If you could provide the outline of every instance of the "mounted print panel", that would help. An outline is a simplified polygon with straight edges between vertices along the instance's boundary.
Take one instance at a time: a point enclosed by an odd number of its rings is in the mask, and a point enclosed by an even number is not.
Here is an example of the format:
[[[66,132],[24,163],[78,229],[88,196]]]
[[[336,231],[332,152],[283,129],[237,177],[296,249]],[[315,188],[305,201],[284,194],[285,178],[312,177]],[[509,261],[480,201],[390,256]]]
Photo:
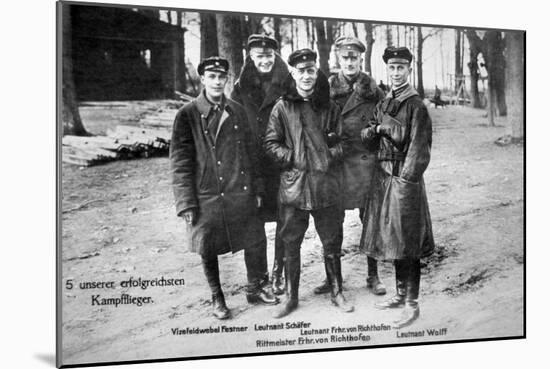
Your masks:
[[[57,366],[70,366],[286,353],[525,337],[525,141],[525,32],[520,30],[473,28],[362,20],[70,2],[58,2],[58,123]]]

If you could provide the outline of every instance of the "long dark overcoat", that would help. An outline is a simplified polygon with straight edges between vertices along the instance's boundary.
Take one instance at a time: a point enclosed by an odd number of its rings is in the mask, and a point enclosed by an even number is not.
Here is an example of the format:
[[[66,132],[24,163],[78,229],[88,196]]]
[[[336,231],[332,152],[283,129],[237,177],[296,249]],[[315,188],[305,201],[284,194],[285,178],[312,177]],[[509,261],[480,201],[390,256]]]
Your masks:
[[[376,123],[380,124],[379,151],[379,165],[375,173],[373,189],[367,198],[361,242],[361,246],[369,256],[384,260],[409,258],[416,259],[432,254],[434,247],[431,220],[423,178],[423,173],[429,165],[432,139],[432,124],[427,109],[416,91],[410,86],[396,98],[392,98],[391,93],[376,106]]]
[[[225,110],[217,135],[214,139],[208,131],[206,118],[210,107],[202,92],[199,97],[181,108],[175,119],[170,150],[170,156],[177,215],[181,215],[187,209],[194,208],[198,210],[197,222],[188,228],[190,250],[205,255],[222,254],[230,251],[234,252],[257,244],[266,239],[263,224],[259,219],[254,196],[263,194],[263,185],[258,171],[257,158],[258,148],[254,139],[243,108],[236,102],[226,98]]]
[[[270,113],[277,100],[284,92],[283,84],[289,73],[288,68],[280,56],[276,54],[275,61],[272,71],[268,76],[268,80],[259,74],[252,60],[248,56],[232,92],[231,98],[239,103],[244,107],[254,135],[257,139],[260,147],[262,145]],[[279,186],[280,171],[277,165],[267,155],[261,149],[259,154],[260,174],[264,180],[265,190],[265,195],[263,199],[263,205],[259,212],[263,221],[275,221],[277,218],[277,198]],[[262,88],[262,83],[268,83],[268,88],[265,94]]]
[[[279,200],[282,205],[292,206],[304,210],[316,210],[335,205],[339,205],[341,201],[340,172],[339,166],[342,153],[341,143],[336,143],[329,148],[327,138],[329,133],[341,134],[341,126],[340,109],[329,97],[329,91],[327,78],[319,72],[313,96],[306,100],[299,95],[291,78],[287,91],[275,105],[271,113],[264,141],[264,147],[268,155],[281,166],[282,170],[280,178]],[[312,128],[305,130],[306,125]],[[306,139],[311,143],[306,145]]]
[[[367,145],[361,141],[360,133],[362,129],[367,127],[369,122],[372,117],[377,103],[384,98],[384,94],[367,74],[361,72],[356,81],[351,86],[346,80],[342,72],[329,78],[330,92],[331,99],[340,107],[343,120],[342,125],[342,145],[344,153],[342,165],[342,185],[343,205],[345,209],[363,208],[365,204],[365,196],[369,192],[376,164],[376,153],[378,148],[374,145]]]

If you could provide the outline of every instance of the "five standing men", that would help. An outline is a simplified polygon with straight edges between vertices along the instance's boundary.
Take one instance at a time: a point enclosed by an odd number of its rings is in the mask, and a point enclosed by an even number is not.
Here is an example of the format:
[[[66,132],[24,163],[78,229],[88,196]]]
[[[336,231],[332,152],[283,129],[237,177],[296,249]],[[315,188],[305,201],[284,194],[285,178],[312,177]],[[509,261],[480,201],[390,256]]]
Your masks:
[[[201,254],[205,274],[212,291],[213,315],[220,319],[230,317],[220,286],[217,254],[244,249],[248,277],[247,300],[252,303],[275,304],[279,301],[269,292],[282,293],[283,251],[287,300],[273,316],[280,319],[297,308],[301,264],[300,248],[311,214],[322,242],[327,279],[314,293],[331,292],[331,301],[346,313],[354,310],[342,293],[341,253],[344,210],[359,208],[364,226],[360,245],[368,255],[368,286],[376,294],[385,294],[385,288],[378,276],[376,259],[395,259],[396,279],[396,296],[376,306],[382,309],[406,306],[402,318],[394,323],[397,328],[413,322],[419,316],[418,299],[421,257],[434,250],[428,206],[422,176],[429,162],[431,141],[431,122],[426,109],[418,95],[408,83],[412,56],[407,48],[387,48],[383,56],[393,88],[386,99],[372,78],[360,71],[364,46],[357,38],[345,37],[336,40],[342,71],[328,81],[316,65],[316,53],[308,49],[297,50],[288,57],[291,74],[275,51],[278,47],[276,40],[260,35],[252,35],[248,41],[249,55],[231,96],[245,108],[223,95],[229,65],[226,60],[216,57],[204,59],[198,67],[204,89],[200,96],[179,111],[175,121],[170,154],[177,211],[190,227],[191,249]],[[266,239],[262,223],[277,220],[274,264],[271,290],[265,288],[267,277]],[[263,140],[264,150],[258,151]]]

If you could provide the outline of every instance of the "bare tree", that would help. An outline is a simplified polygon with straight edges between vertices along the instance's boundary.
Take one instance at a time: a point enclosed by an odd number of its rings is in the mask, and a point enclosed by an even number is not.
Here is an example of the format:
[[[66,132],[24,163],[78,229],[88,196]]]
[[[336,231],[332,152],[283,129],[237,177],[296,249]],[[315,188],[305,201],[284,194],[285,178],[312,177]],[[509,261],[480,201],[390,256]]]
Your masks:
[[[504,45],[501,31],[491,30],[486,32],[483,39],[484,45],[484,56],[487,68],[489,81],[488,81],[491,97],[491,104],[498,109],[499,116],[506,116],[506,104],[504,84],[505,80]]]
[[[392,47],[393,45],[392,29],[391,25],[386,25],[386,39],[387,47]]]
[[[426,39],[440,33],[443,30],[439,28],[432,28],[424,37],[422,27],[417,27],[417,44],[416,59],[417,81],[417,91],[420,97],[424,98],[425,92],[424,93],[423,76],[423,45]]]
[[[505,55],[506,59],[506,98],[508,109],[507,120],[511,130],[512,142],[520,141],[524,136],[524,94],[525,82],[524,78],[525,74],[524,55],[525,33],[511,31],[506,33],[505,39],[506,45]]]
[[[320,68],[327,77],[330,73],[329,66],[330,48],[332,41],[327,36],[328,33],[332,34],[332,27],[327,27],[327,30],[325,32],[325,21],[318,19],[314,20],[316,30],[317,42],[317,48],[319,52],[319,62]]]
[[[200,51],[201,59],[203,59],[211,56],[215,56],[219,53],[218,49],[217,26],[216,18],[215,14],[211,13],[200,13],[200,30],[201,40]]]
[[[73,73],[72,58],[72,42],[71,5],[65,4],[61,4],[59,9],[61,9],[62,30],[62,107],[61,116],[63,131],[63,135],[73,135],[84,136],[89,134],[84,127],[79,113]]]
[[[364,69],[366,73],[372,76],[372,69],[371,65],[372,53],[373,45],[375,41],[374,36],[374,27],[372,23],[367,22],[363,24],[366,33],[366,37],[365,42],[366,47],[364,63]]]
[[[241,17],[227,14],[216,14],[216,18],[218,39],[218,45],[219,55],[229,61],[230,67],[228,75],[228,82],[226,92],[229,95],[232,90],[235,81],[242,67],[244,61],[242,44]]]
[[[478,66],[478,55],[482,52],[483,46],[483,42],[477,34],[475,30],[469,29],[466,32],[466,36],[468,39],[470,60],[468,66],[470,73],[470,86],[471,106],[475,108],[481,108],[482,106],[478,86],[479,77],[480,77]]]
[[[273,17],[274,38],[278,41],[279,45],[282,46],[281,24],[282,23],[281,18],[277,17]]]

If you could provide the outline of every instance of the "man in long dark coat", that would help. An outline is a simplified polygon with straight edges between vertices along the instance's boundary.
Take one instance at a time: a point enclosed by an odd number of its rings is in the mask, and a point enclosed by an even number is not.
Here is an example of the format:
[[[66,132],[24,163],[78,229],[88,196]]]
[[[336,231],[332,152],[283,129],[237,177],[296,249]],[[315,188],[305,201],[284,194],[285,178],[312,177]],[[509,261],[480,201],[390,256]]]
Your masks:
[[[375,306],[382,309],[405,307],[401,318],[394,322],[394,327],[399,328],[409,325],[418,318],[420,311],[418,303],[420,280],[420,258],[428,255],[433,252],[434,246],[431,221],[423,178],[423,174],[429,164],[432,139],[432,124],[427,109],[418,94],[408,82],[411,67],[412,55],[407,48],[386,48],[383,57],[393,87],[385,99],[378,104],[372,125],[362,131],[362,138],[368,142],[379,142],[379,165],[373,190],[369,195],[364,222],[361,245],[368,255],[378,259],[394,260],[396,276],[396,296]]]
[[[276,104],[272,111],[265,136],[264,145],[267,153],[282,169],[280,180],[279,200],[280,224],[280,238],[285,250],[285,269],[287,289],[287,299],[280,310],[276,311],[274,317],[279,318],[286,316],[298,307],[298,292],[301,266],[300,247],[309,224],[309,215],[313,216],[316,229],[323,245],[324,260],[332,288],[332,302],[345,312],[352,312],[354,307],[347,303],[342,291],[342,278],[340,257],[343,231],[343,218],[341,213],[339,160],[342,154],[342,147],[337,141],[328,138],[341,133],[340,112],[338,106],[329,99],[328,81],[316,65],[316,53],[308,49],[294,51],[289,57],[292,76],[288,90]]]
[[[249,52],[244,65],[231,95],[232,99],[242,104],[246,112],[253,131],[253,136],[258,138],[258,143],[262,145],[270,113],[277,100],[283,93],[283,83],[288,76],[289,72],[285,63],[277,53],[278,43],[275,39],[262,35],[252,34],[248,40],[248,48]],[[264,223],[277,221],[277,199],[279,187],[280,173],[278,166],[261,150],[259,158],[260,173],[265,185],[265,192],[260,210],[260,216]],[[274,259],[271,279],[272,289],[275,294],[282,294],[284,286],[282,279],[284,263],[284,249],[281,244],[278,235],[279,228],[277,225],[274,249]]]
[[[175,119],[170,150],[170,156],[177,215],[186,221],[191,250],[201,255],[204,272],[212,293],[213,316],[223,320],[230,316],[221,287],[217,255],[244,249],[248,280],[247,299],[250,303],[275,304],[279,301],[264,289],[264,278],[267,272],[264,226],[258,216],[258,209],[261,205],[261,197],[264,191],[257,160],[258,148],[251,132],[245,112],[239,104],[225,97],[224,93],[229,65],[228,61],[217,56],[203,60],[197,68],[205,90],[197,98],[180,109]]]
[[[342,126],[342,143],[344,154],[342,165],[342,181],[343,209],[359,209],[360,220],[364,215],[365,197],[370,190],[376,162],[377,147],[365,145],[361,140],[360,134],[362,129],[367,127],[376,105],[384,96],[383,92],[376,86],[376,82],[360,69],[363,61],[362,56],[366,49],[363,43],[357,38],[348,36],[341,36],[335,42],[341,69],[338,74],[329,78],[330,92],[331,99],[340,107],[343,121]],[[367,288],[371,289],[374,294],[381,295],[386,294],[386,289],[379,277],[376,259],[367,256]],[[317,294],[330,292],[329,278],[313,291]]]

